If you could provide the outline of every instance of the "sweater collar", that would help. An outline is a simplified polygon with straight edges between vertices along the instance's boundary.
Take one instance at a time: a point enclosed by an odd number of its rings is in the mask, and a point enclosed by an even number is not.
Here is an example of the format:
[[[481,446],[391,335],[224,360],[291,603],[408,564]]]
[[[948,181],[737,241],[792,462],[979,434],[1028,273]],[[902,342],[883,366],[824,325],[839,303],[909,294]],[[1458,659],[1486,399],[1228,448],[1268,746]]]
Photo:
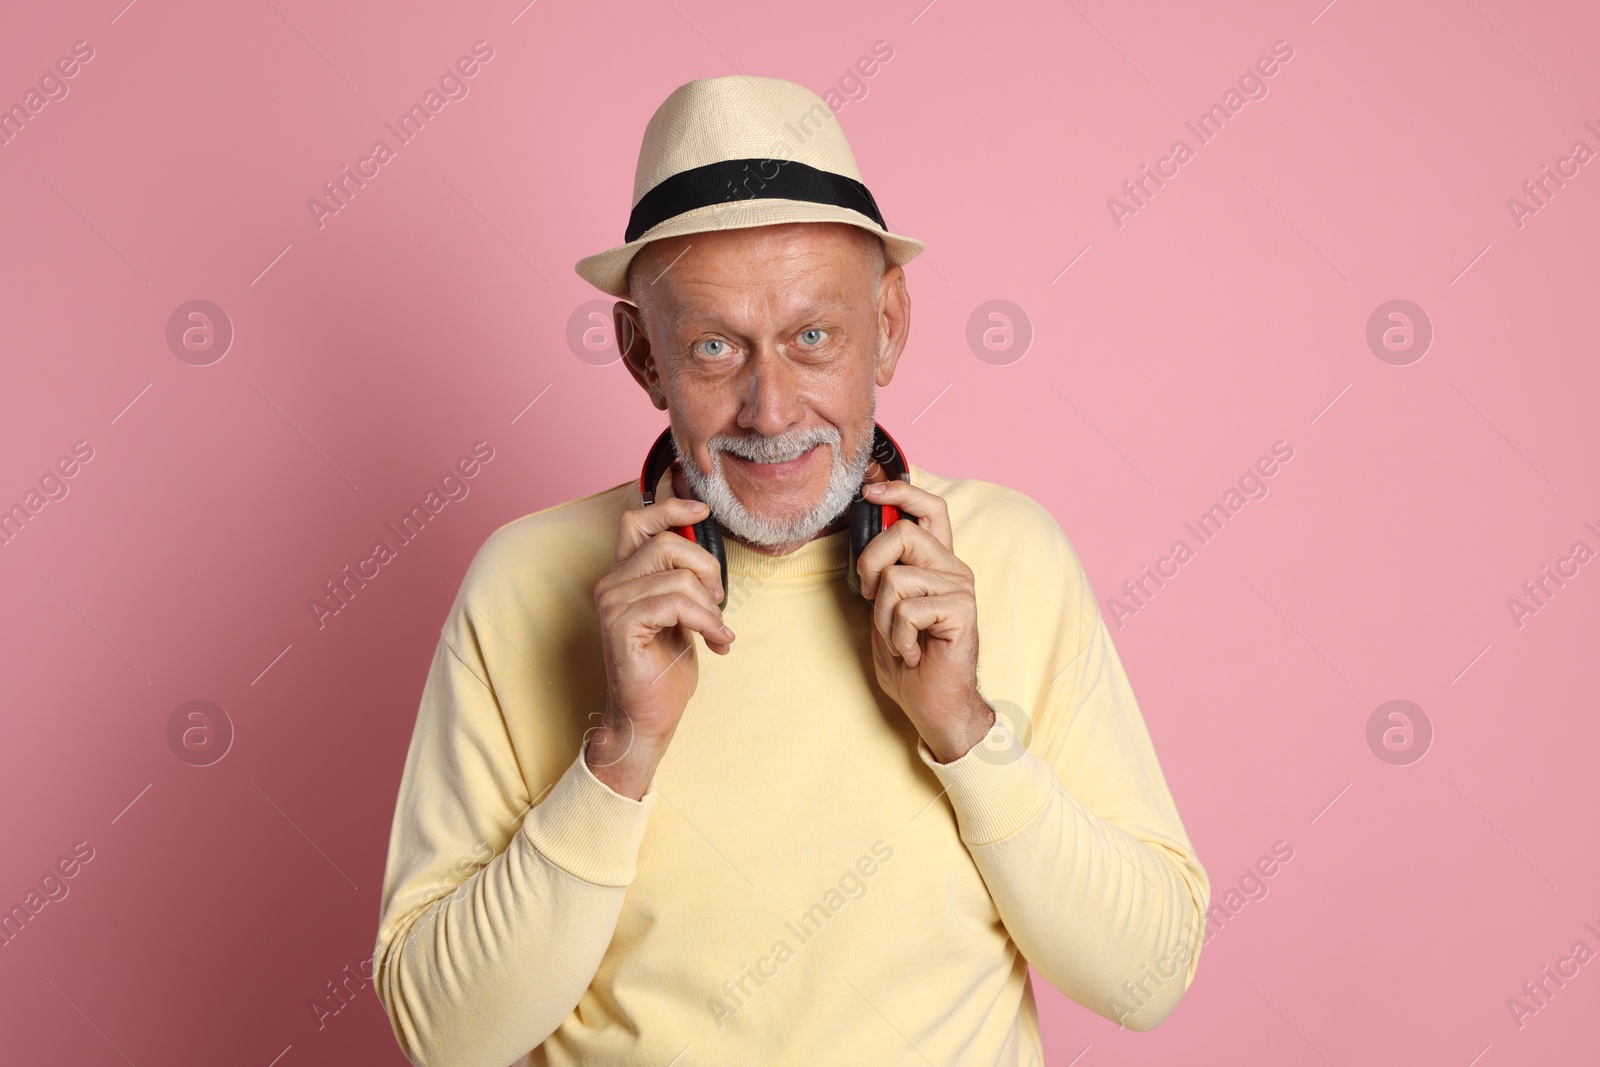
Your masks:
[[[774,578],[808,576],[844,569],[847,563],[849,530],[841,530],[814,538],[788,554],[775,556],[760,552],[724,533],[723,542],[730,576]]]

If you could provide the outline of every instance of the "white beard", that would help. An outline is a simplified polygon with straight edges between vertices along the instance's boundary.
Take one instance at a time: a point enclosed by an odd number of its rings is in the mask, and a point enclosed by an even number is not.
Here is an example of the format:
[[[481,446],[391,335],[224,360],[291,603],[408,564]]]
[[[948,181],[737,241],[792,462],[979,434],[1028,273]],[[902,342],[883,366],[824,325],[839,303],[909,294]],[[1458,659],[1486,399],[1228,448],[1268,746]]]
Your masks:
[[[831,426],[804,429],[776,437],[716,435],[707,442],[711,464],[710,472],[702,471],[680,445],[675,430],[672,435],[673,446],[682,470],[695,496],[709,505],[712,513],[726,530],[748,544],[778,546],[809,541],[843,514],[860,486],[871,461],[876,398],[875,390],[855,456],[843,455],[839,430]],[[830,445],[833,460],[826,491],[820,500],[802,514],[784,522],[756,516],[739,501],[725,478],[720,453],[725,450],[743,458],[760,462],[779,462],[794,459],[819,443]]]

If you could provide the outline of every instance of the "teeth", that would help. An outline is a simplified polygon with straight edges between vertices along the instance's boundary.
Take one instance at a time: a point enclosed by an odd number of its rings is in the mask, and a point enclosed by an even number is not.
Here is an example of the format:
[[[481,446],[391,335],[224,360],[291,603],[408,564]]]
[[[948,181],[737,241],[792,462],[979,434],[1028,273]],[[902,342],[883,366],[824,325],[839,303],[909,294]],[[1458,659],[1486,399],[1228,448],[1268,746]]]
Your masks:
[[[809,452],[809,447],[792,455],[776,460],[758,460],[746,458],[750,462],[760,465],[774,465],[780,463],[789,462],[797,459]]]

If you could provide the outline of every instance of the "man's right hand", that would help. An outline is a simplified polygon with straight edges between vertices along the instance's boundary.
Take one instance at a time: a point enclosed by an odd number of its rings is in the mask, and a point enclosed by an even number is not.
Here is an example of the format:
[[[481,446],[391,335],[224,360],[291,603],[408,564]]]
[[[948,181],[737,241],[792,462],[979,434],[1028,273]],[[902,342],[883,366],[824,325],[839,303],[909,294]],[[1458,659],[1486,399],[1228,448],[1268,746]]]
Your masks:
[[[607,680],[607,702],[598,727],[590,735],[583,751],[592,774],[620,794],[641,799],[697,684],[697,660],[691,631],[700,633],[710,649],[726,655],[735,635],[724,625],[718,603],[722,596],[720,567],[711,553],[669,530],[706,519],[708,507],[698,500],[674,497],[624,512],[620,524],[613,568],[595,586]]]

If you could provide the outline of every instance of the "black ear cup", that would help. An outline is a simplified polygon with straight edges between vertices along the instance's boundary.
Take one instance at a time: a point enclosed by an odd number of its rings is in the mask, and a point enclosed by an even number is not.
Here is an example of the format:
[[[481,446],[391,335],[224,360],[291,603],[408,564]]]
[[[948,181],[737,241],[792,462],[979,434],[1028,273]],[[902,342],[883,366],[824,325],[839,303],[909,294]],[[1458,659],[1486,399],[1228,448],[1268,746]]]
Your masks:
[[[866,545],[883,529],[883,507],[864,500],[859,489],[849,505],[848,525],[849,531],[849,556],[846,571],[847,583],[852,591],[861,596],[861,583],[857,568],[859,556]]]
[[[725,607],[729,593],[728,566],[720,527],[713,515],[691,526],[671,527],[672,531],[706,549],[718,561],[724,594],[719,603],[719,608]],[[643,504],[648,505],[655,503],[655,489],[662,476],[675,459],[669,428],[660,434],[647,455],[640,475],[640,490]]]
[[[901,510],[893,505],[880,505],[866,501],[859,486],[849,506],[848,524],[849,530],[849,557],[846,570],[847,583],[857,595],[861,595],[860,576],[857,571],[859,556],[873,538],[904,516]],[[910,481],[910,470],[899,445],[875,422],[872,458],[888,480]]]
[[[723,596],[718,603],[719,609],[726,607],[730,589],[727,558],[719,525],[713,516],[686,529],[693,535],[689,538],[709,551],[719,564]]]

